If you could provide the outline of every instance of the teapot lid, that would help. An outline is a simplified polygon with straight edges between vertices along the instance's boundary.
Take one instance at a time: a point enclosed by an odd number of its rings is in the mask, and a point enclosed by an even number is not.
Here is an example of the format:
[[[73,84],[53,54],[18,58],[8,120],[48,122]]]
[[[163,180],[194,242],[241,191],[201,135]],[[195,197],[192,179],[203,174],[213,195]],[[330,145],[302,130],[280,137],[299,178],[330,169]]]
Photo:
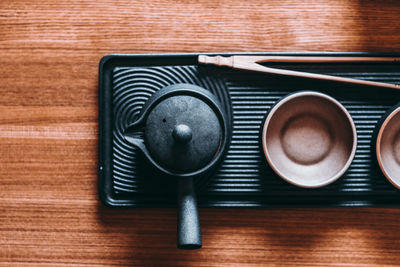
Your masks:
[[[152,158],[156,162],[162,167],[173,173],[190,173],[195,172],[207,166],[216,156],[220,150],[223,140],[225,126],[224,117],[221,109],[211,93],[199,87],[195,88],[191,85],[176,85],[172,85],[157,92],[153,99],[149,100],[148,114],[145,124],[145,144]],[[182,88],[187,88],[187,90],[182,90]]]

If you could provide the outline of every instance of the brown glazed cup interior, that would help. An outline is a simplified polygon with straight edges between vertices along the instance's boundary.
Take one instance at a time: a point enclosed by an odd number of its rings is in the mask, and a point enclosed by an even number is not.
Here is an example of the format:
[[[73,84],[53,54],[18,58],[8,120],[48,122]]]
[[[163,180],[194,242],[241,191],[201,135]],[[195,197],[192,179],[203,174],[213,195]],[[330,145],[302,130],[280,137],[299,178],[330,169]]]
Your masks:
[[[272,169],[282,178],[288,182],[297,186],[309,188],[321,187],[333,182],[343,175],[350,165],[354,157],[357,144],[357,136],[354,123],[349,113],[338,101],[327,95],[316,92],[307,91],[292,94],[279,101],[271,110],[265,120],[262,135],[262,143],[265,156]]]
[[[400,106],[393,111],[389,115],[384,121],[378,133],[376,143],[376,154],[378,163],[383,173],[388,180],[395,186],[400,189]]]

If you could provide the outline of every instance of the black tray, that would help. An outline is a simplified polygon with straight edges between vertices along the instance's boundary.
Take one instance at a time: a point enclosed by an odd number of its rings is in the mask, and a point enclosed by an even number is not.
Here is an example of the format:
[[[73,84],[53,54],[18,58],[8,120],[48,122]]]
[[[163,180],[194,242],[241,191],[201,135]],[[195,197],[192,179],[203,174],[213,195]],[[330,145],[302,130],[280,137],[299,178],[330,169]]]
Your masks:
[[[176,203],[176,180],[159,175],[131,145],[124,140],[122,133],[126,126],[136,118],[146,100],[156,91],[168,85],[178,83],[189,83],[198,85],[211,91],[217,95],[231,118],[233,132],[229,149],[223,161],[213,174],[196,180],[198,202],[201,207],[297,207],[310,206],[314,207],[335,206],[398,206],[400,202],[400,191],[390,184],[381,173],[375,162],[371,140],[374,128],[383,114],[400,100],[400,93],[393,90],[374,88],[247,72],[209,66],[197,66],[197,54],[151,54],[149,55],[107,55],[100,61],[99,72],[99,189],[100,197],[104,204],[112,206],[159,207],[174,206]],[[353,118],[357,129],[358,143],[355,158],[345,175],[331,185],[317,189],[302,189],[289,184],[277,176],[269,167],[262,153],[259,136],[260,129],[264,116],[276,101],[287,94],[300,90],[315,90],[329,94],[341,102],[348,110]],[[400,67],[397,63],[349,64],[325,64],[276,64],[277,67],[369,80],[400,84]],[[254,55],[300,55],[337,56],[400,56],[400,54],[362,53],[250,53]]]

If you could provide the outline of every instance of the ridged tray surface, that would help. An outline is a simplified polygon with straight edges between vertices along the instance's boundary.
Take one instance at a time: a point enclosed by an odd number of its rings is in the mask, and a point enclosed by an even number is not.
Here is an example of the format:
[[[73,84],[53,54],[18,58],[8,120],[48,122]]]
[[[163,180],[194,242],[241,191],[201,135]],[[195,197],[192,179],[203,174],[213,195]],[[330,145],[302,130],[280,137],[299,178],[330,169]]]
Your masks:
[[[211,91],[219,98],[232,122],[232,136],[229,149],[223,161],[214,173],[196,180],[196,185],[200,206],[345,206],[400,205],[400,195],[398,190],[388,183],[375,164],[371,144],[371,138],[376,124],[383,114],[400,100],[400,94],[386,89],[376,89],[290,78],[223,69],[206,66],[184,65],[181,66],[117,66],[112,69],[112,107],[113,111],[112,148],[108,156],[112,157],[112,193],[115,199],[124,200],[124,205],[139,206],[157,206],[174,205],[176,197],[176,185],[174,179],[164,177],[153,170],[138,151],[125,141],[122,134],[127,125],[135,120],[147,99],[156,91],[171,84],[180,83],[196,84]],[[260,142],[260,131],[264,117],[273,104],[287,94],[302,90],[313,90],[327,93],[341,102],[351,114],[356,125],[358,140],[356,155],[348,171],[337,182],[319,189],[303,189],[290,185],[277,176],[269,167],[262,153]],[[384,64],[361,65],[357,64],[321,64],[317,65],[295,64],[297,65],[274,66],[326,74],[400,84],[400,72],[398,65]]]

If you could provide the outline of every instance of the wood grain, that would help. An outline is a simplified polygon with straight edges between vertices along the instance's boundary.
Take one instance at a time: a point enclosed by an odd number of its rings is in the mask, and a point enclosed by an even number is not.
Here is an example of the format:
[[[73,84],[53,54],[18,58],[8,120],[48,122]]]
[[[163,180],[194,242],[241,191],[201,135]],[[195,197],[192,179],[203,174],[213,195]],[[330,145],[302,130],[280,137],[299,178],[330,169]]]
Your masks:
[[[394,266],[399,265],[400,239],[400,209],[340,209],[200,209],[203,237],[203,249],[195,251],[180,251],[175,248],[176,228],[176,211],[172,209],[113,209],[104,207],[98,200],[97,189],[98,63],[101,57],[109,53],[264,51],[400,51],[400,6],[397,1],[313,1],[309,0],[267,1],[212,0],[189,1],[118,1],[114,0],[82,1],[77,0],[55,1],[1,0],[0,5],[0,178],[0,266],[267,266]]]

